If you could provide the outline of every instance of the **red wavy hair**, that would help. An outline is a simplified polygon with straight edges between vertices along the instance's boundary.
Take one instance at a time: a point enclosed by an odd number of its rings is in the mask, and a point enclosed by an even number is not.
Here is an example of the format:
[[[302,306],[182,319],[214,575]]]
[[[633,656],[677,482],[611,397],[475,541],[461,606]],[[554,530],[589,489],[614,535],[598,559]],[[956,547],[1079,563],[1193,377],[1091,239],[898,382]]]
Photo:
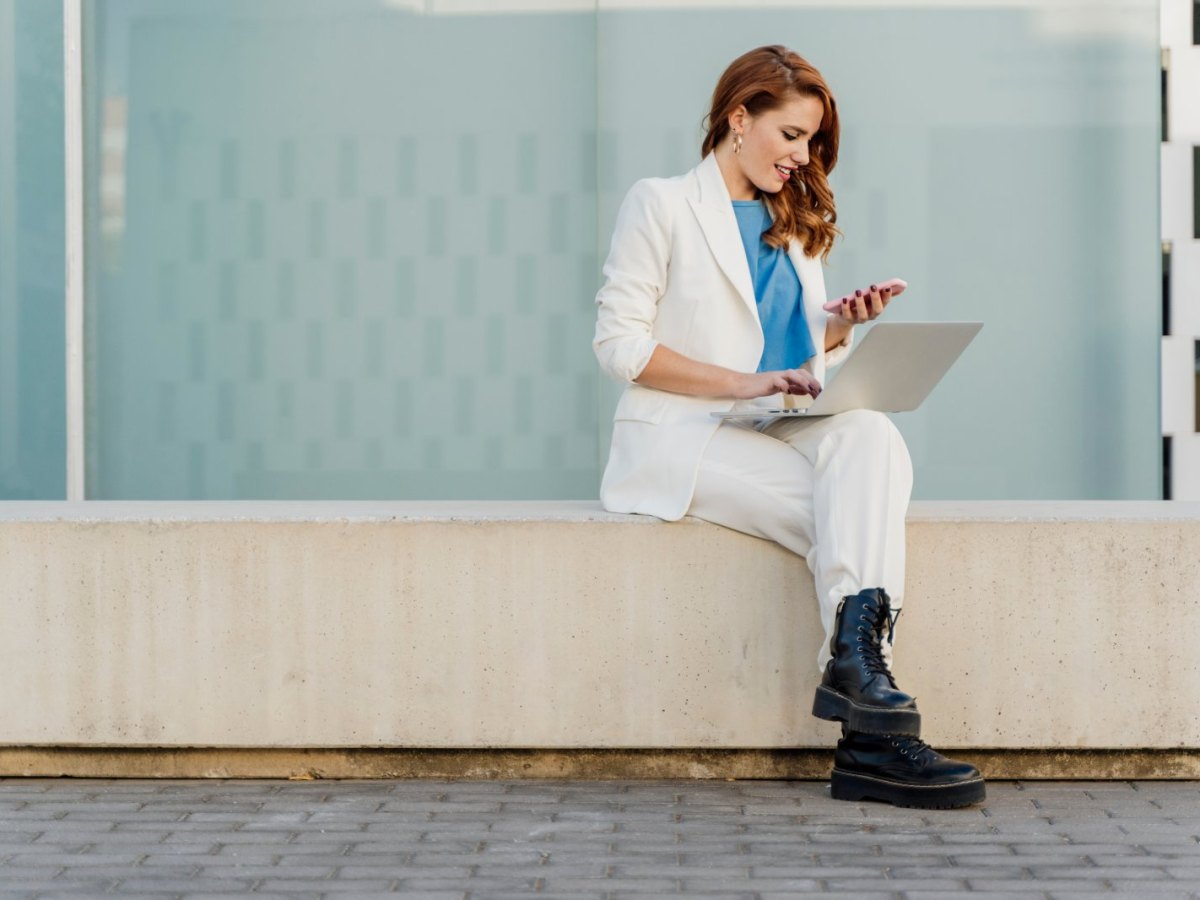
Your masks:
[[[714,91],[710,110],[704,121],[706,132],[702,146],[702,157],[714,151],[730,132],[729,117],[739,106],[744,106],[753,117],[777,108],[797,95],[814,97],[823,104],[823,117],[819,128],[809,141],[809,164],[801,167],[795,178],[789,179],[778,193],[763,196],[775,220],[763,238],[772,246],[784,247],[794,238],[801,243],[806,254],[827,260],[835,238],[841,232],[836,227],[836,208],[827,177],[836,165],[840,131],[836,103],[828,86],[818,70],[795,52],[780,45],[769,45],[752,50],[733,61],[721,76]]]

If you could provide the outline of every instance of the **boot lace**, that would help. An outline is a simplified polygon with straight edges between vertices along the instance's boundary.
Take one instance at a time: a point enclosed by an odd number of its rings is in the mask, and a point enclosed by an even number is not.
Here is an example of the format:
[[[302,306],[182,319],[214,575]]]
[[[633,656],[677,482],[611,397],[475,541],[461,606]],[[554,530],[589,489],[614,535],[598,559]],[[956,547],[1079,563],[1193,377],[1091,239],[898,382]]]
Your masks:
[[[922,766],[934,759],[939,755],[932,747],[919,738],[910,736],[898,736],[891,736],[890,742],[892,747],[896,749],[902,756]]]
[[[858,625],[858,653],[864,658],[865,670],[868,674],[882,674],[894,690],[899,688],[883,656],[882,649],[883,628],[886,622],[888,645],[894,645],[894,628],[901,610],[892,611],[887,595],[881,591],[883,601],[878,608],[878,613],[873,619],[864,614],[859,616],[859,620],[866,625]]]

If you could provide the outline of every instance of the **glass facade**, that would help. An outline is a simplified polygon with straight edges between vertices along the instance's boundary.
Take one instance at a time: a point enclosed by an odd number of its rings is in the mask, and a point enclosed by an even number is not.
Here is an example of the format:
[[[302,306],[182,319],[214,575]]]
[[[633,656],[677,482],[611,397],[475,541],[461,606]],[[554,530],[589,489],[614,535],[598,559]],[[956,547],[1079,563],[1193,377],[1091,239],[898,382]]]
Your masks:
[[[63,106],[63,5],[42,0],[0,0],[0,499],[63,499],[66,489],[65,312],[65,245]]]
[[[592,496],[597,482],[597,374],[588,350],[597,278],[595,172],[595,19],[591,14],[439,15],[377,3],[214,0],[110,0],[92,5],[98,54],[90,71],[97,122],[89,143],[94,206],[93,302],[88,304],[92,402],[88,425],[88,495],[107,498],[492,498]]]
[[[891,321],[984,321],[984,330],[919,411],[894,417],[913,453],[917,499],[1158,499],[1161,475],[1159,408],[1160,260],[1158,209],[1158,6],[1151,0],[1112,6],[1039,0],[1012,5],[782,4],[768,8],[630,9],[628,4],[601,3],[600,133],[614,136],[605,154],[601,233],[608,232],[625,187],[640,176],[680,173],[695,164],[711,90],[724,65],[747,49],[769,43],[786,43],[821,69],[837,98],[843,128],[839,163],[831,178],[844,238],[835,246],[825,278],[831,297],[895,275],[911,286],[885,313]]]
[[[716,76],[738,53],[765,43],[786,43],[814,61],[834,88],[843,120],[842,158],[832,178],[843,232],[825,277],[832,295],[894,275],[911,284],[886,315],[895,321],[982,319],[986,328],[921,410],[896,417],[913,453],[918,499],[1154,498],[1160,496],[1158,156],[1158,3],[1148,0],[1106,6],[1049,0],[989,6],[776,3],[768,6],[583,2],[500,4],[442,0],[86,0],[87,496],[95,498],[595,498],[617,390],[600,377],[590,352],[595,290],[618,202],[637,177],[683,173],[697,162],[702,122]],[[59,4],[0,0],[0,64],[19,73],[0,82],[0,482],[4,496],[62,496],[61,19]],[[41,90],[55,103],[32,106],[38,137],[20,136],[13,110]],[[12,141],[41,140],[52,152],[9,156]],[[23,243],[50,233],[36,267]],[[31,30],[49,35],[33,64]]]

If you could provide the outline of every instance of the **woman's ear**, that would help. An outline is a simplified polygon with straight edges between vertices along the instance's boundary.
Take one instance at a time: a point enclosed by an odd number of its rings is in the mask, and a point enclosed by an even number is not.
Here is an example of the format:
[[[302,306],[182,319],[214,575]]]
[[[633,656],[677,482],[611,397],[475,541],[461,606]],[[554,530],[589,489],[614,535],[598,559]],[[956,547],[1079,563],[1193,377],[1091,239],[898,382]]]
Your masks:
[[[740,105],[730,113],[728,117],[728,121],[730,128],[733,132],[739,132],[743,131],[748,117],[748,111],[744,105]]]

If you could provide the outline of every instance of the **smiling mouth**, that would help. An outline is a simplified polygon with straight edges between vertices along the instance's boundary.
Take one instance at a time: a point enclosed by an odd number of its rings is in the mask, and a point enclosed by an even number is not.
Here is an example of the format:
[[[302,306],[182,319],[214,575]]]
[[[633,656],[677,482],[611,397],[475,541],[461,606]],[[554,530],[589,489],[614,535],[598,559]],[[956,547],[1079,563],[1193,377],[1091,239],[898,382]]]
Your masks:
[[[780,174],[785,178],[789,177],[799,169],[775,164],[775,167]]]

